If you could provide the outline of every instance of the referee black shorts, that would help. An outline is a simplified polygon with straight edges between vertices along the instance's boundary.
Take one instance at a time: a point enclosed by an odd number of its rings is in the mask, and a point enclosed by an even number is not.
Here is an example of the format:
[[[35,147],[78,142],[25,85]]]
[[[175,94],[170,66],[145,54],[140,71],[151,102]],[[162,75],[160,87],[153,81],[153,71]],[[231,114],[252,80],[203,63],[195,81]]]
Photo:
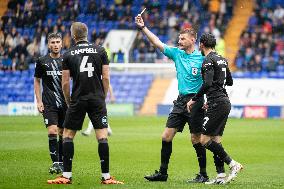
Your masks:
[[[226,96],[225,98],[219,99],[215,101],[208,101],[208,108],[205,114],[203,125],[203,130],[202,134],[210,136],[222,136],[224,131],[225,127],[231,108],[231,104],[228,98]]]
[[[174,105],[173,109],[169,115],[167,120],[166,127],[171,128],[176,128],[178,132],[182,132],[186,123],[188,123],[189,127],[190,133],[196,134],[202,132],[202,125],[205,111],[202,109],[204,101],[204,100],[205,99],[201,98],[194,104],[192,109],[190,113],[188,113],[187,108],[187,102],[196,94],[190,94],[186,95],[179,95],[177,99],[178,100],[173,101]]]
[[[88,115],[93,125],[94,129],[101,129],[106,128],[108,127],[107,112],[106,106],[105,99],[101,98],[103,99],[80,100],[74,101],[70,103],[70,105],[67,111],[65,121],[63,127],[72,130],[81,130],[86,113],[88,113]]]
[[[44,109],[43,114],[44,122],[47,128],[48,127],[52,125],[56,125],[60,128],[63,128],[63,124],[65,119],[66,109],[67,109],[66,107],[58,108],[54,106],[46,105],[44,105]]]

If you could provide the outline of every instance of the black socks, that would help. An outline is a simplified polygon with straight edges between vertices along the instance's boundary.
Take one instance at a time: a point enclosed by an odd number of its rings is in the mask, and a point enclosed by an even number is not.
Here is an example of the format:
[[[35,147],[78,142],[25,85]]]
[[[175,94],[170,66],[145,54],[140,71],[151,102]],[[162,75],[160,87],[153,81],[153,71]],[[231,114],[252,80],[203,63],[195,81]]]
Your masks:
[[[172,141],[168,142],[164,141],[162,141],[161,157],[161,161],[160,172],[165,175],[166,173],[167,175],[167,171],[170,158],[172,151]]]
[[[58,162],[58,149],[57,138],[57,134],[48,134],[49,142],[49,146],[50,156],[53,163],[56,162]]]
[[[214,156],[213,156],[216,169],[217,174],[224,173],[225,173],[224,162],[222,159],[220,159],[218,155],[214,154]],[[220,142],[219,144],[222,146],[222,145]]]
[[[63,141],[62,136],[59,135],[58,144],[58,162],[63,162]]]
[[[103,138],[99,140],[98,141],[98,151],[100,159],[101,165],[101,169],[102,173],[109,173],[109,149],[108,142],[107,138]]]
[[[64,138],[63,141],[63,160],[64,172],[72,172],[72,162],[74,154],[74,146],[73,139],[71,138]]]
[[[209,141],[205,146],[206,148],[212,152],[213,152],[214,155],[216,155],[227,164],[229,165],[232,160],[229,156],[225,151],[221,144],[218,143],[214,141]]]
[[[199,164],[200,170],[200,174],[204,176],[207,176],[206,167],[206,151],[205,147],[203,147],[201,143],[198,143],[193,145],[194,149],[195,149]]]

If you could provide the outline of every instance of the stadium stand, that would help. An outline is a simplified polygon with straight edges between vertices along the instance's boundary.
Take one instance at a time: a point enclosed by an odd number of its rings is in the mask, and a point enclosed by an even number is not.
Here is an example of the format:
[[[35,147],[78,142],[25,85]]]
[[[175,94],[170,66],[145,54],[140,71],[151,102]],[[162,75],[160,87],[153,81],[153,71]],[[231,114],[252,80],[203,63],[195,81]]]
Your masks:
[[[6,104],[9,102],[33,102],[33,79],[34,63],[37,57],[44,55],[48,52],[46,39],[49,32],[61,32],[63,36],[64,47],[63,51],[69,48],[72,44],[69,29],[72,21],[81,21],[86,23],[89,27],[89,40],[97,44],[102,44],[108,32],[112,29],[136,29],[133,20],[134,16],[147,6],[145,17],[149,25],[162,41],[169,44],[176,44],[176,40],[180,29],[188,27],[196,27],[203,31],[211,31],[218,37],[222,37],[225,30],[225,26],[232,14],[232,5],[231,1],[210,1],[206,0],[200,1],[193,0],[183,1],[159,1],[155,0],[151,1],[127,0],[122,1],[104,0],[71,0],[67,1],[55,0],[50,1],[40,0],[5,0],[7,8],[0,21],[0,88],[2,92],[0,96],[0,104]],[[150,74],[131,74],[127,75],[113,74],[111,81],[114,87],[114,92],[118,103],[134,103],[137,111],[140,108],[155,77]],[[140,32],[134,45],[131,55],[131,62],[138,62],[149,63],[166,61],[160,52],[155,51],[143,37]],[[123,62],[123,54],[115,54],[111,56],[111,62]],[[159,15],[163,15],[162,22]]]
[[[235,61],[237,67],[241,72],[234,73],[235,77],[246,77],[259,78],[263,77],[276,78],[284,78],[284,33],[283,29],[284,21],[284,2],[279,0],[262,1],[258,0],[256,4],[255,3],[255,8],[248,22],[248,26],[247,27],[241,36],[238,54]]]

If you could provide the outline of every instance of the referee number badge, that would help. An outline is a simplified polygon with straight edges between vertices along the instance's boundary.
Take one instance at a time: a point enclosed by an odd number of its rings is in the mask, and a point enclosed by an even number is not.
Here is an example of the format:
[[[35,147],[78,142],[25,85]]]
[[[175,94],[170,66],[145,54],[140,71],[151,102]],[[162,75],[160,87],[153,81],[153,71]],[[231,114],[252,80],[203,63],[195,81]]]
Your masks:
[[[197,75],[198,73],[198,68],[193,67],[192,70],[192,75]]]

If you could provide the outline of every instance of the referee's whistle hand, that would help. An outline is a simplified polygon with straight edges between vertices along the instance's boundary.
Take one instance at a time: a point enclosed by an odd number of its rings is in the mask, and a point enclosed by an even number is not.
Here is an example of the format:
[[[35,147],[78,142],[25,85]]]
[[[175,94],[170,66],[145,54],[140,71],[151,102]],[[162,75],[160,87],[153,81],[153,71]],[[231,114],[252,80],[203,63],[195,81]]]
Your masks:
[[[143,27],[144,26],[144,22],[143,19],[139,13],[135,18],[135,22],[138,27]]]

